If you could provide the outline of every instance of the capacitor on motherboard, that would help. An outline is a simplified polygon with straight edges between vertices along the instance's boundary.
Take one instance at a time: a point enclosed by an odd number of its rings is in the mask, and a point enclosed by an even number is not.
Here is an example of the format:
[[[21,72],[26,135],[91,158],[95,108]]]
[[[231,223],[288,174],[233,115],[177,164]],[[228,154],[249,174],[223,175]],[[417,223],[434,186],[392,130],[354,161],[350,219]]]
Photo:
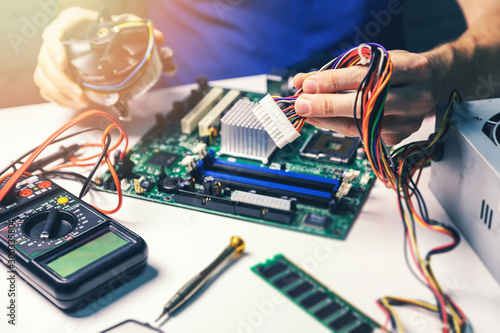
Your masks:
[[[218,135],[218,129],[216,125],[211,125],[209,128],[209,130],[213,137],[217,137]]]
[[[174,194],[178,189],[180,185],[181,178],[177,177],[168,177],[158,182],[158,190],[165,193]]]
[[[186,181],[182,181],[179,185],[179,189],[186,191],[190,191],[190,185],[189,181],[185,180]]]
[[[195,179],[193,177],[189,177],[186,179],[189,183],[189,187],[190,191],[193,191],[195,188]]]
[[[216,196],[220,196],[222,191],[222,186],[220,182],[215,182],[214,185],[214,195]]]
[[[210,176],[208,176],[203,179],[203,183],[204,193],[208,195],[213,195],[214,193],[214,178]]]

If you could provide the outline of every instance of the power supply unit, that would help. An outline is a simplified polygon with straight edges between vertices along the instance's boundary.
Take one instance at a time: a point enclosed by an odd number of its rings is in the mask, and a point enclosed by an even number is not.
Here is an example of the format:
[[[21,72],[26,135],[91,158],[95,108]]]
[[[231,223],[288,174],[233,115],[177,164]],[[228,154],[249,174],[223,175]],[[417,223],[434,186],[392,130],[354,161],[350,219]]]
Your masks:
[[[500,134],[500,98],[454,104],[449,131],[442,144],[442,155],[440,159],[432,164],[430,187],[447,213],[486,265],[496,280],[500,283]],[[436,124],[440,124],[446,106],[438,107]]]

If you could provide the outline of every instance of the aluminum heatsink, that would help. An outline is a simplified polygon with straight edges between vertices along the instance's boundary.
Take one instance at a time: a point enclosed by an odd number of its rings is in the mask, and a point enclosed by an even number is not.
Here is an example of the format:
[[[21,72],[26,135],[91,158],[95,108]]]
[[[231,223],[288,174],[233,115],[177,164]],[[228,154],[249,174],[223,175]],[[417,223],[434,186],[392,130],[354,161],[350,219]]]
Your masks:
[[[271,155],[277,147],[262,125],[257,119],[252,111],[258,104],[245,98],[238,101],[224,116],[221,120],[221,146],[220,153],[233,156],[240,157],[262,161],[262,163],[267,164]]]

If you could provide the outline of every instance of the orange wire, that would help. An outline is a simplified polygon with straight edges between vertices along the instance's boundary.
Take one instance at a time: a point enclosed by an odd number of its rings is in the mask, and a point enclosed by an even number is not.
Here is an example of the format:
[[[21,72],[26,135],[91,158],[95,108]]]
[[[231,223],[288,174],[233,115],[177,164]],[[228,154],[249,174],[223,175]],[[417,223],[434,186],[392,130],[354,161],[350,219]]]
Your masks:
[[[10,172],[10,173],[3,175],[5,176],[0,177],[0,183],[4,181],[7,178],[13,175],[14,173],[15,172]],[[32,176],[32,174],[27,172],[24,172],[25,175]]]
[[[48,171],[53,171],[65,168],[72,167],[85,167],[92,166],[96,163],[87,163],[83,164],[75,163],[66,163],[64,164],[58,165],[50,168]]]
[[[76,162],[81,162],[86,161],[91,159],[99,157],[102,154],[100,153],[84,158],[77,158],[73,157],[69,160],[71,161]],[[123,135],[124,134],[120,132],[120,136],[116,144],[110,148],[108,150],[108,154],[112,151],[116,149],[122,142],[124,137]],[[101,144],[95,143],[88,143],[81,146],[84,147],[90,147],[92,146],[101,147]]]
[[[95,208],[105,214],[112,214],[116,212],[121,208],[122,204],[122,199],[123,195],[122,194],[120,182],[113,166],[110,162],[108,153],[105,154],[105,160],[101,164],[109,162],[108,167],[111,173],[117,189],[118,195],[118,204],[114,209],[110,210],[106,210],[93,206]],[[50,169],[50,171],[56,170],[69,167],[81,167],[92,166],[96,164],[94,163],[81,164],[75,163],[68,163],[56,166]],[[103,149],[105,149],[105,141],[106,137],[113,128],[117,128],[115,124],[110,124],[103,133],[103,142],[99,145]]]
[[[108,152],[106,152],[104,158],[107,165],[115,183],[117,189],[118,199],[118,204],[114,209],[110,210],[105,210],[97,208],[104,214],[112,214],[116,212],[120,209],[122,205],[123,197],[120,181],[117,175],[116,171],[109,158]],[[114,128],[120,125],[113,123],[107,127],[103,134],[101,145],[103,150],[105,149],[105,143],[106,137],[110,131]],[[126,138],[126,133],[125,136]]]
[[[12,176],[0,191],[0,202],[3,200],[8,192],[26,170],[47,146],[51,143],[64,132],[81,121],[92,116],[98,115],[108,119],[112,122],[119,128],[121,133],[123,133],[125,140],[125,148],[120,157],[123,158],[128,145],[128,138],[123,128],[115,119],[105,112],[98,110],[90,110],[76,117],[60,128],[46,139],[27,159],[21,166]],[[109,166],[111,164],[107,155],[105,158]],[[113,171],[109,170],[113,173]],[[121,191],[119,191],[120,195]],[[121,198],[120,203],[121,205]]]

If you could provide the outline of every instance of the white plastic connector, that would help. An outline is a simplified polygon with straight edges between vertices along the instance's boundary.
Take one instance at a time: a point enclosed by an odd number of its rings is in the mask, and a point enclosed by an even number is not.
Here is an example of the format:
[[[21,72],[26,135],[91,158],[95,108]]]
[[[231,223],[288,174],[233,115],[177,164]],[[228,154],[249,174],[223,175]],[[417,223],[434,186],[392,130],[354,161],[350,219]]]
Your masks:
[[[358,170],[351,169],[347,171],[346,171],[342,174],[342,178],[343,182],[348,183],[349,183],[353,180],[359,177],[360,173],[360,171]]]
[[[224,90],[219,87],[215,87],[210,90],[194,108],[186,115],[181,119],[181,130],[183,134],[190,134],[198,127],[198,123],[211,109],[215,104],[219,98],[223,95]]]
[[[186,167],[190,172],[192,169],[195,165],[196,161],[196,157],[192,155],[187,155],[189,156],[185,156],[181,162],[179,164]]]
[[[206,135],[211,125],[220,125],[220,120],[221,114],[241,95],[241,91],[233,89],[226,93],[226,95],[207,113],[203,119],[201,119],[198,125],[199,131],[200,136]]]
[[[352,186],[352,184],[350,183],[343,182],[339,188],[337,193],[336,196],[339,199],[348,194]]]
[[[206,144],[204,143],[198,143],[192,150],[192,151],[194,154],[198,154],[199,157],[202,158],[207,154]]]
[[[128,191],[126,190],[130,189],[131,185],[126,178],[123,178],[120,183],[122,191]]]
[[[252,111],[268,133],[275,143],[280,149],[287,144],[293,141],[300,136],[300,134],[284,114],[280,108],[271,96],[268,94],[260,100],[259,105],[252,110]]]
[[[289,211],[291,210],[291,201],[286,199],[270,197],[269,196],[236,190],[231,193],[231,200],[234,201],[242,202],[261,206],[271,208]]]

